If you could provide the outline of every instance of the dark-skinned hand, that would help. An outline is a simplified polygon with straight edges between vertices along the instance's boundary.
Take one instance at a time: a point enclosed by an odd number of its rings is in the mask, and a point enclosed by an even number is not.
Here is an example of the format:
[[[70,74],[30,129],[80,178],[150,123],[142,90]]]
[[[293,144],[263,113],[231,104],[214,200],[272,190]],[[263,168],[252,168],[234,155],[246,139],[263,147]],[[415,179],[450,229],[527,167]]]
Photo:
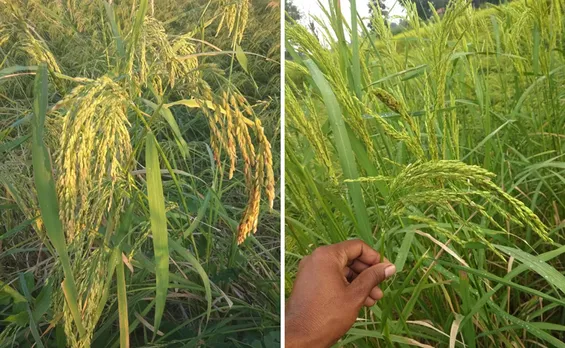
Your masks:
[[[286,347],[295,348],[306,347],[310,348],[329,347],[337,342],[353,325],[362,306],[371,307],[384,296],[379,284],[396,272],[395,266],[368,245],[360,240],[350,240],[338,244],[320,247],[300,262],[298,272],[291,295],[286,304],[285,335]]]

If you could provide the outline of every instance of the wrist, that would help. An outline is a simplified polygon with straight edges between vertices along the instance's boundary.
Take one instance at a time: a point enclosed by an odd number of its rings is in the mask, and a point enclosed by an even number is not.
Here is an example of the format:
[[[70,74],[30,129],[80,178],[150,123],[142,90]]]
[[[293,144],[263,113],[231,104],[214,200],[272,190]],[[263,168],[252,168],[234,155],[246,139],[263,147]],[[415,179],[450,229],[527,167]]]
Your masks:
[[[331,343],[327,341],[327,337],[319,337],[320,331],[312,328],[311,321],[303,320],[299,314],[297,315],[287,314],[285,321],[285,347],[294,348],[323,348],[330,347]]]

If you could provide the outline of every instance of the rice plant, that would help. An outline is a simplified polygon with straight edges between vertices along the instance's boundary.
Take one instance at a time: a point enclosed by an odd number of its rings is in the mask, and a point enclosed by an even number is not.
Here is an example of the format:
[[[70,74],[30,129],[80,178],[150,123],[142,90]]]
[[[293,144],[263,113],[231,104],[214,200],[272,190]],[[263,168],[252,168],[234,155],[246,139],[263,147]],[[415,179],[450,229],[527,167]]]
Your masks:
[[[286,263],[287,295],[300,258],[310,253],[315,247],[356,237],[374,246],[397,266],[397,275],[385,285],[383,301],[359,314],[359,320],[339,344],[355,346],[484,347],[565,347],[565,255],[565,174],[565,114],[562,109],[565,74],[563,1],[519,1],[475,11],[467,1],[451,1],[445,12],[425,22],[418,19],[416,7],[406,2],[409,30],[395,36],[381,15],[374,16],[371,26],[354,12],[347,20],[340,12],[340,1],[325,1],[325,18],[317,18],[319,39],[298,22],[286,27],[286,49],[293,58],[286,62]]]
[[[279,341],[279,237],[277,192],[279,61],[278,21],[280,4],[272,1],[165,1],[143,0],[107,1],[22,1],[0,0],[0,325],[0,347],[29,346],[109,347],[191,345],[270,345]]]

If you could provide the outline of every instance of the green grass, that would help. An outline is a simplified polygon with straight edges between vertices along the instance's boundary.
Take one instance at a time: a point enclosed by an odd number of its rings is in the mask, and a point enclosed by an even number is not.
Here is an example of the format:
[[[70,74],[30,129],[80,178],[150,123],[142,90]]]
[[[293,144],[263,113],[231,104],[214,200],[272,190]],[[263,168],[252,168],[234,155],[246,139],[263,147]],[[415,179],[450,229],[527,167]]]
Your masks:
[[[375,346],[489,347],[494,346],[565,346],[564,277],[565,211],[565,114],[562,110],[565,75],[563,0],[549,1],[515,1],[507,5],[476,11],[463,1],[454,1],[444,16],[420,23],[414,9],[408,9],[411,30],[395,37],[385,21],[375,20],[371,32],[361,20],[347,27],[331,0],[319,34],[325,38],[319,41],[301,25],[287,26],[287,47],[294,58],[287,62],[286,113],[286,292],[288,297],[299,260],[318,246],[354,237],[364,239],[397,265],[397,275],[384,286],[385,298],[374,307],[362,311],[353,329],[341,340],[342,345]],[[348,35],[357,25],[360,37]],[[368,214],[369,234],[361,208]]]
[[[0,202],[0,347],[99,347],[196,346],[204,342],[211,346],[271,346],[280,340],[280,237],[278,191],[274,192],[268,165],[244,160],[243,150],[250,159],[272,159],[277,173],[280,116],[279,7],[265,0],[255,2],[239,1],[227,7],[220,1],[166,1],[132,0],[108,2],[0,1]],[[242,245],[236,245],[240,222],[249,220],[250,201],[253,205],[259,227]],[[244,137],[233,140],[237,130]]]

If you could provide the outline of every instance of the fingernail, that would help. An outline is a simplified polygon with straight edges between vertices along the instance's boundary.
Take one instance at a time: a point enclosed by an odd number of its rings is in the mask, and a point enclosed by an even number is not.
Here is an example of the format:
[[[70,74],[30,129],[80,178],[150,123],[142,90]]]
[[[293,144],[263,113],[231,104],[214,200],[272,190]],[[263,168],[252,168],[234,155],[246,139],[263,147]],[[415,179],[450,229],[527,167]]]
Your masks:
[[[396,273],[396,269],[395,265],[389,265],[385,270],[385,277],[388,278],[395,274]]]

